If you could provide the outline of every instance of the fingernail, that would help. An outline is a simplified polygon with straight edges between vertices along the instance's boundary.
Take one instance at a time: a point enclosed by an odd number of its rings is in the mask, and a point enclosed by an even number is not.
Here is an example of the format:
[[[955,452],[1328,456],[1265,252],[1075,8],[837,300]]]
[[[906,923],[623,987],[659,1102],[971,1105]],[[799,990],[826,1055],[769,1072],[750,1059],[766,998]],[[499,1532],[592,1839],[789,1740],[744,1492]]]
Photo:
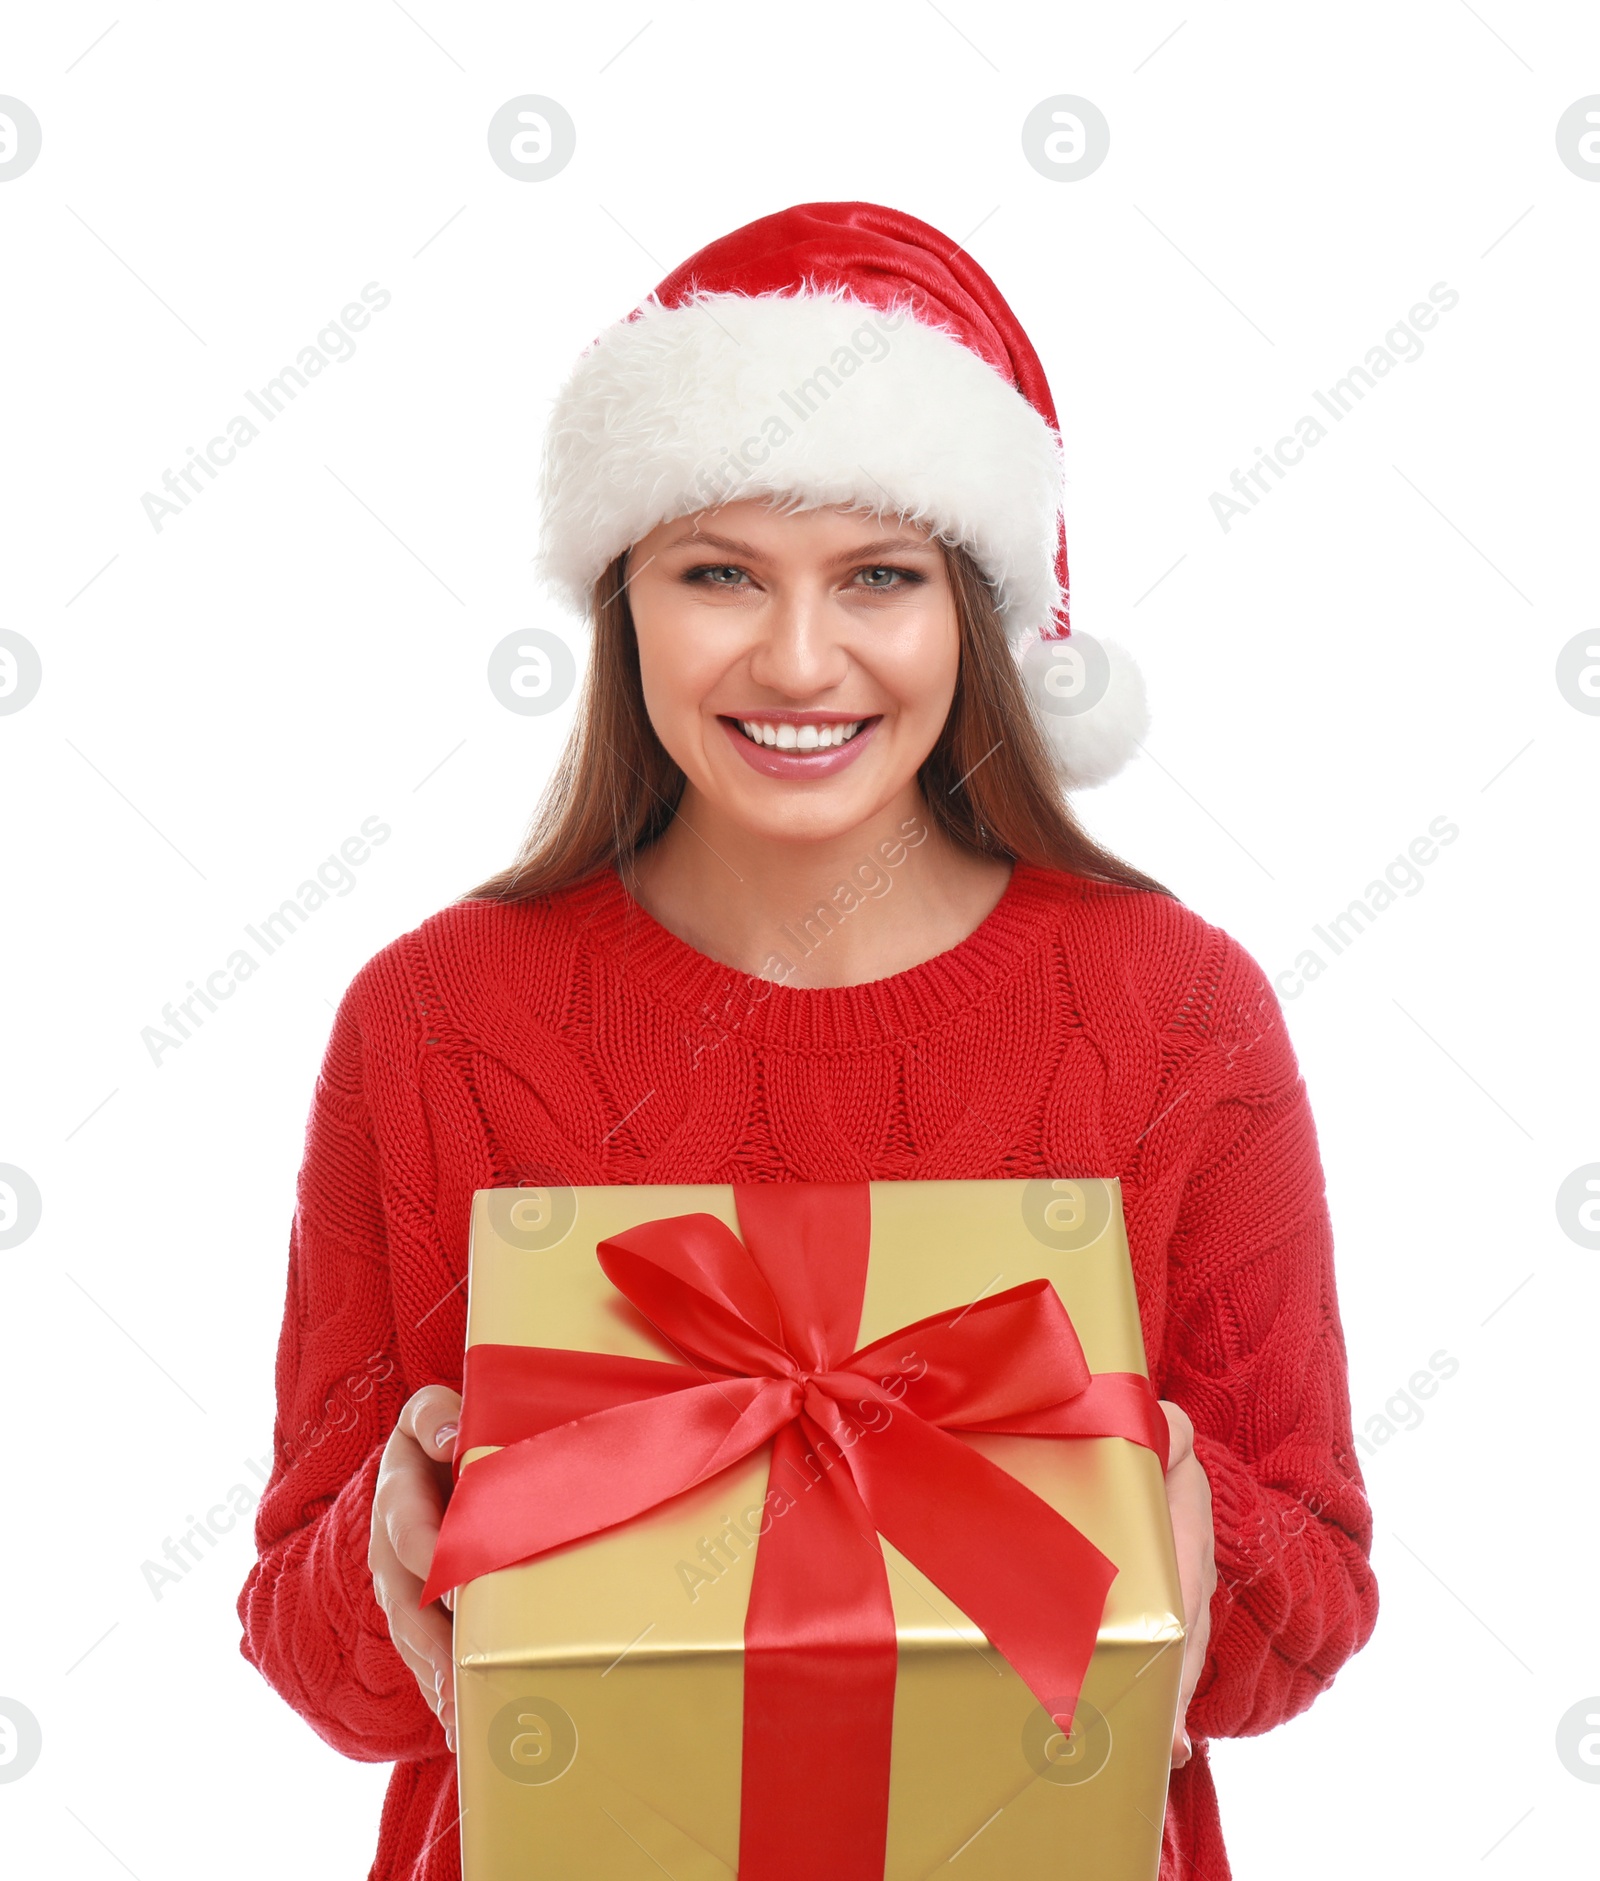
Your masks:
[[[445,1735],[446,1737],[447,1749],[453,1754],[456,1747],[456,1739],[454,1727],[446,1727]]]
[[[1182,1729],[1182,1742],[1184,1751],[1186,1756],[1192,1755],[1192,1745],[1190,1737],[1186,1729]]]
[[[444,1668],[438,1667],[435,1672],[434,1689],[435,1687],[436,1699],[442,1691],[445,1675]]]
[[[457,1434],[458,1425],[452,1421],[440,1426],[436,1432],[435,1439],[436,1447],[444,1448],[453,1442]]]

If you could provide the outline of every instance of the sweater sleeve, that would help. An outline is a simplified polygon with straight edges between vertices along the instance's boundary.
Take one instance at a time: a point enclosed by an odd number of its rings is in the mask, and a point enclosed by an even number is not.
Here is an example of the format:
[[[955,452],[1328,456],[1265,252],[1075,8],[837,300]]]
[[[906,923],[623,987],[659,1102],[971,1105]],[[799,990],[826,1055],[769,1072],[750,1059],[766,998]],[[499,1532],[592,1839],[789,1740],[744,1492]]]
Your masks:
[[[1188,1715],[1191,1734],[1204,1737],[1258,1734],[1306,1709],[1374,1630],[1378,1600],[1371,1566],[1372,1519],[1353,1445],[1345,1346],[1336,1293],[1331,1225],[1317,1138],[1306,1091],[1276,997],[1253,959],[1230,942],[1207,1048],[1216,1096],[1199,1132],[1171,1241],[1163,1393],[1188,1412],[1195,1426],[1195,1451],[1211,1483],[1218,1583],[1212,1600],[1210,1647]]]
[[[387,1762],[443,1754],[443,1732],[390,1638],[366,1562],[371,1510],[381,1452],[409,1391],[399,1368],[375,1133],[362,1087],[362,1042],[357,1016],[358,977],[339,1008],[314,1092],[289,1239],[287,1296],[276,1356],[273,1466],[254,1524],[258,1557],[238,1600],[243,1655],[326,1742],[352,1759]]]

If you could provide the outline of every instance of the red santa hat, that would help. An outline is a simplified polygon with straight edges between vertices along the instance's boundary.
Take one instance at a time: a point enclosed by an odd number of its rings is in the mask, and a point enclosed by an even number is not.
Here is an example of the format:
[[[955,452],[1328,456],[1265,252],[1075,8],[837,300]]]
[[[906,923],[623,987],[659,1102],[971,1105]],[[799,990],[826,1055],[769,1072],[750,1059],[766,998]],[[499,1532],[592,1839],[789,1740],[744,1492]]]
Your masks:
[[[1070,786],[1101,783],[1122,767],[1149,725],[1139,669],[1113,644],[1070,633],[1059,424],[1044,370],[1021,325],[987,274],[956,244],[913,216],[870,203],[809,203],[762,218],[711,243],[673,271],[635,313],[606,330],[584,354],[556,400],[544,450],[541,567],[549,582],[583,613],[595,580],[618,555],[663,521],[720,503],[763,496],[796,508],[849,504],[903,517],[968,550],[988,578],[1061,776]]]

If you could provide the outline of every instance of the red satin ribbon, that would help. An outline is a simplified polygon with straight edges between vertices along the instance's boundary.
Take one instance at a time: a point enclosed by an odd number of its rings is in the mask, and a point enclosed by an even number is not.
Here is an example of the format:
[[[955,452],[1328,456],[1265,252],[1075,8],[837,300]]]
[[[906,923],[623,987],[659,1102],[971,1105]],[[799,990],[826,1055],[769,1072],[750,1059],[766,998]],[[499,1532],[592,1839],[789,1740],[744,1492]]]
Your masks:
[[[459,1473],[421,1599],[630,1520],[773,1443],[769,1485],[788,1500],[769,1512],[755,1560],[746,1628],[740,1872],[743,1881],[882,1881],[897,1645],[880,1534],[913,1562],[977,1625],[1068,1731],[1117,1567],[1062,1515],[951,1432],[1127,1437],[1168,1460],[1169,1429],[1150,1382],[1141,1373],[1091,1373],[1065,1307],[1045,1279],[933,1315],[856,1351],[871,1232],[868,1185],[797,1183],[735,1187],[742,1242],[714,1216],[689,1215],[645,1223],[599,1243],[601,1268],[684,1362],[677,1364],[558,1349],[482,1344],[468,1348],[457,1457],[482,1444],[503,1446]]]

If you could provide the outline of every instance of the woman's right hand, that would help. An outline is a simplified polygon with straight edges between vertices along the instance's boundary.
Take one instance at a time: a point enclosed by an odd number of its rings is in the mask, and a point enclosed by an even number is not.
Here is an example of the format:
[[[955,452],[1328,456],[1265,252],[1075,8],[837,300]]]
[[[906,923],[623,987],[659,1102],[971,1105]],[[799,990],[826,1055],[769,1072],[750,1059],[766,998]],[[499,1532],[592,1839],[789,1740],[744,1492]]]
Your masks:
[[[454,1605],[452,1594],[421,1609],[419,1602],[437,1542],[441,1518],[452,1486],[451,1462],[462,1400],[459,1394],[443,1386],[427,1386],[415,1393],[405,1404],[383,1452],[375,1490],[368,1560],[377,1601],[387,1620],[393,1642],[443,1726],[448,1749],[455,1749],[456,1723],[451,1620],[445,1607]]]

